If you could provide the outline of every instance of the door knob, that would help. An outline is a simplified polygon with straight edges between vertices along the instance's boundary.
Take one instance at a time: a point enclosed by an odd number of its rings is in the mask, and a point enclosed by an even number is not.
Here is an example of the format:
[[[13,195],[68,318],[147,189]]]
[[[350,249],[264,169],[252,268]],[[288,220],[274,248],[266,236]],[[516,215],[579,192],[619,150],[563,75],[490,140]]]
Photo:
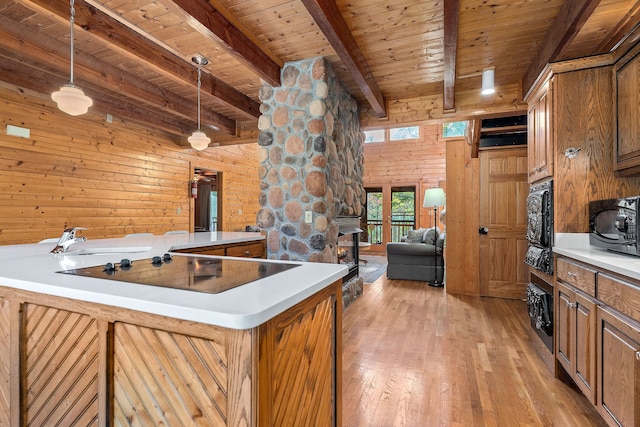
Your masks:
[[[482,235],[487,235],[489,231],[490,230],[486,227],[483,227],[479,228],[479,234]]]

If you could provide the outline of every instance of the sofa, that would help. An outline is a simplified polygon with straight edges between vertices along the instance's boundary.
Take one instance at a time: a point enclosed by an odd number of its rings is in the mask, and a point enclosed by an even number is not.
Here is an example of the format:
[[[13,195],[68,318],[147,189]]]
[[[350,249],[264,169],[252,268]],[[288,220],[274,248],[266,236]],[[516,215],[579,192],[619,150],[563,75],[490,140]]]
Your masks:
[[[444,261],[443,252],[445,240],[445,233],[441,233],[440,229],[436,227],[425,229],[412,230],[399,242],[387,243],[386,249],[387,255],[387,278],[392,279],[415,280],[428,282],[433,286],[444,286]]]

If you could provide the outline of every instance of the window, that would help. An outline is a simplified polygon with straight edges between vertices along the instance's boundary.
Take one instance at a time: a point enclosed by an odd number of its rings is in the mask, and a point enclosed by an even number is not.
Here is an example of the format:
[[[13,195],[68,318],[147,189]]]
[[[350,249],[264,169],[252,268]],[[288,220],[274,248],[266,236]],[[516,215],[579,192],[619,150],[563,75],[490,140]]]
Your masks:
[[[365,143],[373,142],[394,141],[414,139],[418,139],[420,136],[420,126],[413,126],[411,127],[401,127],[397,128],[373,130],[369,131],[364,131],[365,137]]]
[[[379,129],[381,130],[364,131],[365,137],[365,143],[374,142],[381,142],[385,140],[385,130],[383,129]]]
[[[467,125],[467,121],[459,121],[457,122],[443,123],[443,134],[442,132],[443,137],[461,137],[465,135]]]
[[[412,126],[414,127],[394,128],[389,129],[389,140],[393,141],[400,140],[415,139],[419,138],[419,126]]]

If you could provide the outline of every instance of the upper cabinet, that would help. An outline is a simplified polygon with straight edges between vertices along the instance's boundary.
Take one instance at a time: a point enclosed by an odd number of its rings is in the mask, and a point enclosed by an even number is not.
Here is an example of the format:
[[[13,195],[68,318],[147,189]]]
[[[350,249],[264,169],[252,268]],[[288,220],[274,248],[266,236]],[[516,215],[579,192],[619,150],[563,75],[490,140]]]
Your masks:
[[[527,122],[528,126],[527,132],[528,138],[528,178],[530,183],[536,182],[553,175],[553,158],[552,117],[553,110],[552,97],[553,78],[531,94],[528,100],[528,118]]]
[[[616,113],[616,140],[614,157],[616,160],[614,168],[624,175],[640,175],[640,55],[637,48],[632,54],[622,59],[615,67]]]

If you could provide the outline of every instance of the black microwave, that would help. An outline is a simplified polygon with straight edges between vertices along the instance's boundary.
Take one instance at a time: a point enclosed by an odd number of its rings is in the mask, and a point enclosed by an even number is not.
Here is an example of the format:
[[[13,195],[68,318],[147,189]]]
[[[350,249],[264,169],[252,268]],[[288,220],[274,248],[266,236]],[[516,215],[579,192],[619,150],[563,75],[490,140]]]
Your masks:
[[[640,256],[638,240],[639,236],[638,227],[638,210],[640,206],[640,196],[623,198],[592,201],[589,204],[589,224],[590,230],[589,237],[591,245],[618,252]]]

